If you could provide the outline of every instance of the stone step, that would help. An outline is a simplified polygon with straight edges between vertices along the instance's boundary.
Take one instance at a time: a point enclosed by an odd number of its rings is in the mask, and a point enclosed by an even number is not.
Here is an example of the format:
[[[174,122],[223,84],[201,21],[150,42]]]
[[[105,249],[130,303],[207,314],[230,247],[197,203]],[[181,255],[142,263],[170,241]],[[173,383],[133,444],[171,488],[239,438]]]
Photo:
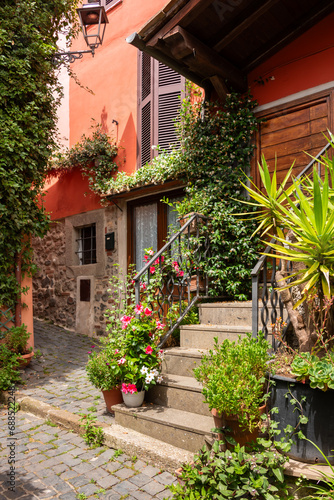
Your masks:
[[[205,416],[176,409],[155,405],[151,405],[135,408],[128,408],[123,404],[112,406],[115,413],[115,423],[162,441],[195,453],[204,445],[206,436],[212,436],[211,430],[214,426],[213,419],[211,416]]]
[[[193,377],[193,369],[201,364],[201,359],[203,354],[207,353],[207,350],[185,348],[179,347],[175,347],[173,348],[169,348],[164,351],[164,360],[162,366],[162,374],[173,374],[186,377]]]
[[[233,341],[237,341],[240,335],[241,337],[252,330],[248,325],[241,326],[221,325],[214,324],[210,325],[199,324],[201,325],[185,325],[180,327],[180,341],[181,347],[204,349],[212,349],[214,346],[214,338],[217,337],[220,344],[227,338]]]
[[[202,394],[202,386],[194,377],[186,377],[173,374],[165,374],[163,382],[152,387],[150,389],[146,394],[146,401],[154,404],[191,412],[202,415],[210,416],[210,412],[207,404],[204,403],[204,397]]]
[[[246,301],[244,302],[221,302],[205,303],[199,304],[199,319],[201,324],[229,325],[233,326],[244,325],[252,325],[252,301]],[[259,318],[263,306],[262,302],[259,302]],[[269,319],[272,308],[268,306]],[[286,319],[286,312],[283,318]],[[270,319],[268,323],[271,323]]]

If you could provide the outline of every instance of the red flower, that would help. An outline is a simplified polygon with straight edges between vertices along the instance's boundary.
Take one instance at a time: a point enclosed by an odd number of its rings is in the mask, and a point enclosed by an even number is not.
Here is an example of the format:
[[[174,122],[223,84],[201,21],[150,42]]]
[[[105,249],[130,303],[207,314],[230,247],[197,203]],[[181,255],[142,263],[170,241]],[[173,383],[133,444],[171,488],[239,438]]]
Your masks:
[[[152,354],[153,350],[151,346],[149,344],[146,348],[145,353],[148,354]]]

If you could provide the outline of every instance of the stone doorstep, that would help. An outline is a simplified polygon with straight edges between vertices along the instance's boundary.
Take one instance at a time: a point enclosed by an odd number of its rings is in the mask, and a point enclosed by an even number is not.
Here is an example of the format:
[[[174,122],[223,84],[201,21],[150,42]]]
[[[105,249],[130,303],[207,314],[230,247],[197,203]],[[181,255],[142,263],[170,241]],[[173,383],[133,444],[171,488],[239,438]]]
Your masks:
[[[205,443],[206,436],[212,435],[211,430],[213,426],[213,421],[212,416],[202,415],[174,408],[157,405],[150,405],[137,408],[128,408],[123,404],[112,406],[115,413],[115,421],[124,427],[128,427],[155,438],[173,445],[177,443],[184,449],[194,453],[201,449]]]
[[[173,374],[182,376],[193,377],[193,369],[201,364],[201,359],[203,355],[208,353],[208,350],[177,347],[172,348],[167,348],[164,353],[164,359],[162,367],[162,374]]]

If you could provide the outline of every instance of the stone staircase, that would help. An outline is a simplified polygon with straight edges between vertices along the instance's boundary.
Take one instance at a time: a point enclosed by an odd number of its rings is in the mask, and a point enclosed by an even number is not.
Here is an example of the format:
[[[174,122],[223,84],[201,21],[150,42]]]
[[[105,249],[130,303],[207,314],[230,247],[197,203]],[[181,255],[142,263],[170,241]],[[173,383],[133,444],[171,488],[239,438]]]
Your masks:
[[[239,336],[251,331],[251,315],[252,307],[251,302],[214,303],[200,304],[199,308],[200,318],[200,325],[181,326],[180,347],[166,349],[163,370],[164,379],[163,383],[150,389],[146,395],[144,407],[136,408],[128,408],[123,405],[117,405],[113,407],[115,414],[115,422],[120,425],[137,431],[175,446],[191,452],[196,452],[212,437],[213,419],[206,404],[204,404],[200,385],[193,376],[193,369],[200,363],[202,354],[214,346],[214,336],[221,342],[225,339],[237,340]]]

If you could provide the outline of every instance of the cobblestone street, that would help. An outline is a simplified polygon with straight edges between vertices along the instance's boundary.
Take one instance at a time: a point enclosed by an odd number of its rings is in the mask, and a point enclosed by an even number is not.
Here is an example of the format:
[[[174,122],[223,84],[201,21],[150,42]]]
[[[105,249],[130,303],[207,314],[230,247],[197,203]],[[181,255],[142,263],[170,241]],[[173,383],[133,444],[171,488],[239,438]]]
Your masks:
[[[0,436],[0,500],[8,499],[32,500],[36,499],[83,500],[87,498],[95,498],[109,500],[118,500],[122,499],[135,500],[163,499],[172,495],[166,486],[176,480],[171,474],[160,470],[134,456],[130,457],[119,450],[104,448],[89,449],[83,439],[74,433],[63,430],[38,417],[19,411],[15,417],[15,433],[11,437],[8,428],[8,411],[3,408],[0,412],[1,431]],[[15,459],[15,491],[10,491],[8,480],[14,478],[9,476],[10,468],[9,459]]]
[[[175,476],[158,468],[143,456],[139,457],[106,447],[90,449],[82,437],[72,431],[61,428],[46,419],[21,410],[15,414],[15,431],[13,436],[10,435],[9,425],[13,416],[9,417],[7,408],[2,405],[0,411],[0,500],[18,499],[23,500],[48,499],[73,500],[97,499],[116,500],[124,499],[137,500],[163,499],[172,496],[167,486],[175,482]],[[87,379],[85,369],[89,350],[98,349],[96,341],[87,337],[68,332],[59,327],[36,321],[34,325],[35,339],[35,356],[30,366],[24,370],[25,386],[17,386],[17,396],[29,396],[35,400],[38,408],[38,401],[67,411],[77,415],[81,413],[96,415],[97,421],[112,426],[115,418],[107,412],[101,392],[93,387]],[[10,466],[8,462],[15,453],[15,491],[9,491]]]

